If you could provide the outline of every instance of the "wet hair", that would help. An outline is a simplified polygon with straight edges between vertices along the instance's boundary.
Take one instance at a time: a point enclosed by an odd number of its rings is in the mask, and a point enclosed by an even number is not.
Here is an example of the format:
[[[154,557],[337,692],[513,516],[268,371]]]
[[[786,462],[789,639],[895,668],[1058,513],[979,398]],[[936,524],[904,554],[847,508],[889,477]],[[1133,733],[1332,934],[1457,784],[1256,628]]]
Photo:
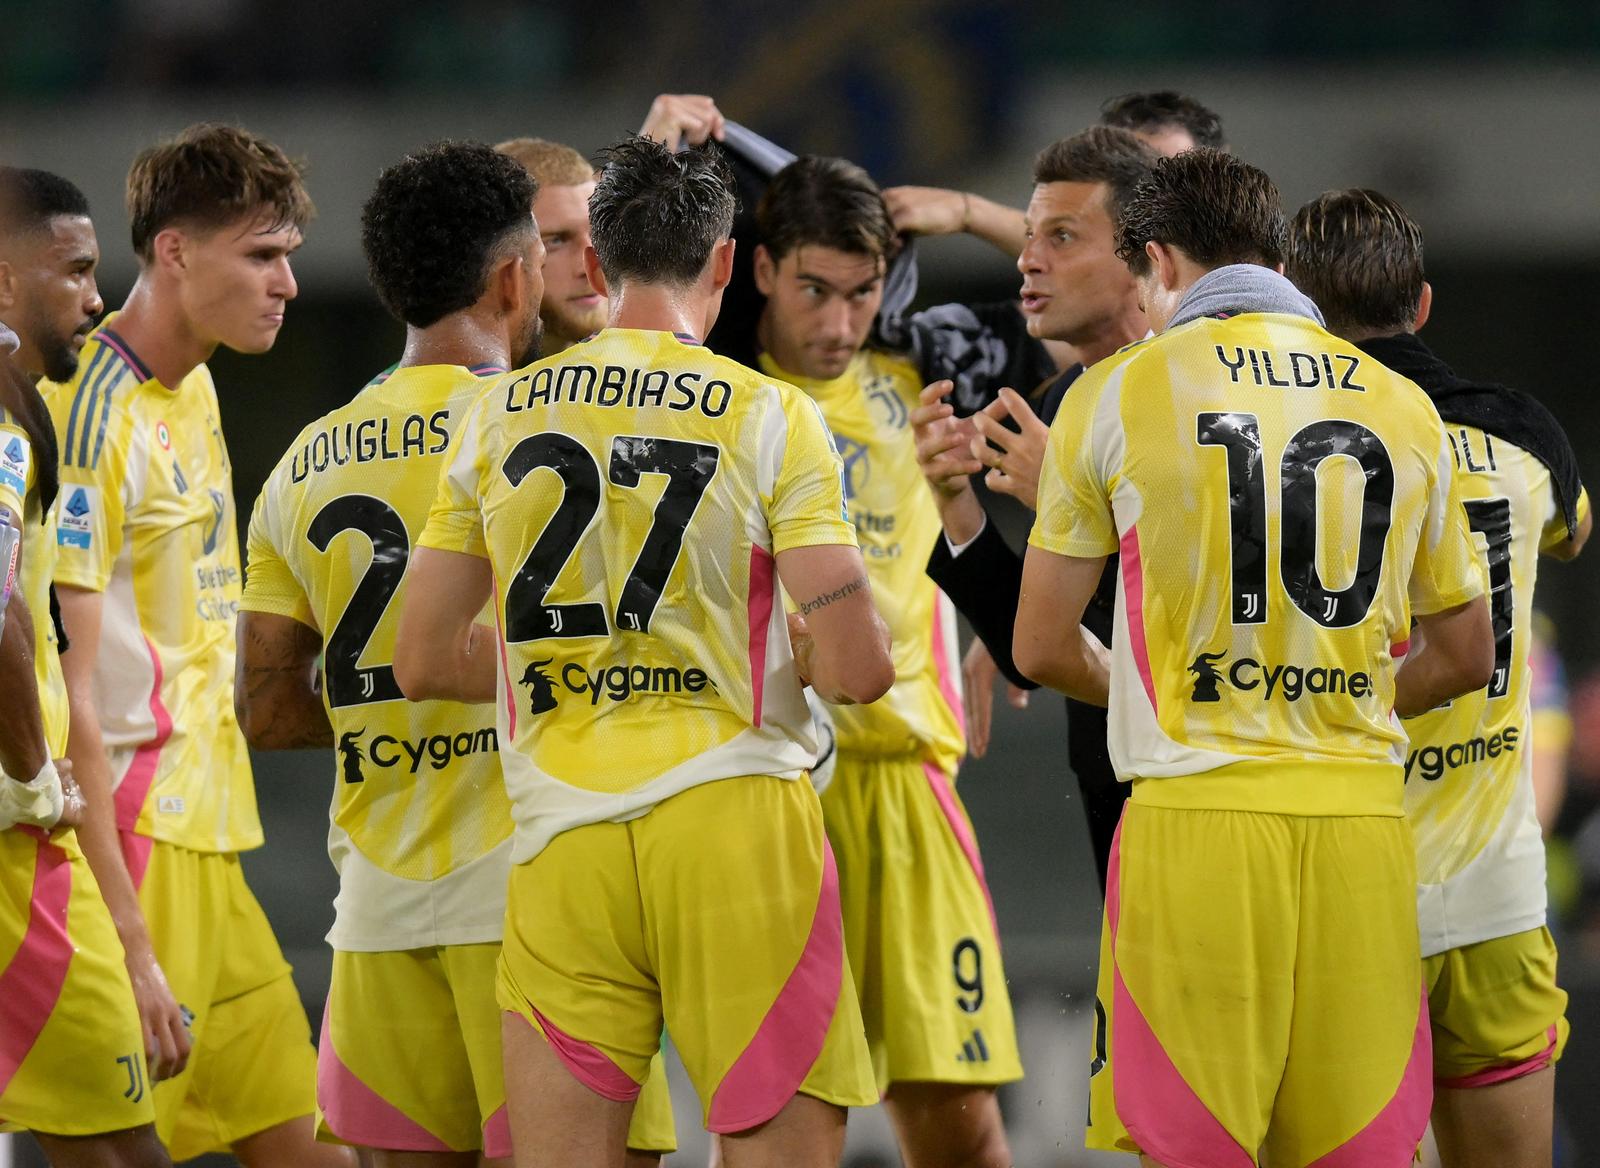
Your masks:
[[[473,306],[484,294],[491,269],[510,249],[526,247],[534,230],[530,207],[539,187],[521,163],[483,143],[444,141],[425,146],[383,171],[362,212],[362,240],[370,279],[387,310],[408,325],[423,329],[452,313]]]
[[[1152,241],[1180,249],[1189,259],[1209,269],[1234,264],[1278,265],[1283,259],[1287,241],[1287,226],[1276,186],[1263,171],[1223,152],[1202,147],[1160,160],[1132,193],[1117,224],[1118,254],[1136,275],[1145,275],[1151,267],[1145,244]]]
[[[177,225],[208,231],[219,229],[250,215],[263,214],[268,218],[267,232],[293,227],[303,230],[316,212],[303,183],[303,168],[272,143],[239,127],[203,122],[188,128],[175,138],[143,151],[135,160],[127,177],[126,198],[133,248],[144,262],[153,258],[153,241],[162,230]]]
[[[1108,100],[1101,107],[1101,122],[1105,125],[1136,131],[1148,132],[1164,128],[1180,128],[1188,133],[1196,145],[1219,150],[1226,149],[1221,119],[1216,113],[1193,98],[1172,90],[1128,93]]]
[[[730,236],[737,203],[732,172],[714,142],[675,151],[647,137],[634,135],[602,151],[603,168],[589,201],[591,240],[607,283],[691,284],[701,275],[716,245]]]
[[[1374,190],[1350,189],[1326,192],[1299,209],[1290,225],[1286,275],[1320,307],[1331,331],[1369,330],[1378,333],[1409,331],[1414,324],[1425,280],[1422,235],[1418,225],[1395,200]]]
[[[802,245],[819,246],[853,254],[887,258],[894,246],[895,230],[879,188],[864,169],[844,159],[805,155],[788,164],[771,179],[758,204],[755,217],[760,240],[776,261]]]
[[[1118,220],[1130,196],[1161,156],[1129,130],[1105,126],[1095,126],[1047,146],[1035,158],[1032,177],[1036,184],[1062,182],[1104,183],[1107,189],[1107,209],[1113,222]]]

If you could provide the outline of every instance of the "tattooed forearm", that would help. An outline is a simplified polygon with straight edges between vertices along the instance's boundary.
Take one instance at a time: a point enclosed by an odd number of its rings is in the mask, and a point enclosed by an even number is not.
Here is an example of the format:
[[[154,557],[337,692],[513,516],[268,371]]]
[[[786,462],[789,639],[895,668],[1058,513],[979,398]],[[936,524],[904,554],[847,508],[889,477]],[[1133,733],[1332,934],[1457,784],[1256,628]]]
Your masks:
[[[817,596],[808,601],[800,602],[799,611],[802,615],[806,615],[829,604],[842,600],[854,593],[866,588],[868,583],[866,576],[861,575],[837,589]]]
[[[248,742],[257,749],[289,749],[333,746],[333,734],[318,688],[315,663],[322,641],[315,631],[290,619],[261,618],[253,614],[240,623],[242,633],[235,688],[236,709]]]

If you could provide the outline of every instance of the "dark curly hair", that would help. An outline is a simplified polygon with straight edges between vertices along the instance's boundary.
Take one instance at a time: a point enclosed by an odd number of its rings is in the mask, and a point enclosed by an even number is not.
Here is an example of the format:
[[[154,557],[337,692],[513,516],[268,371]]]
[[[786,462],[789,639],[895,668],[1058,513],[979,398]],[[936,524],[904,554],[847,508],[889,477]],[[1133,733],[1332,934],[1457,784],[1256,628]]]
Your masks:
[[[1180,128],[1188,133],[1196,145],[1221,150],[1227,149],[1220,116],[1190,96],[1171,90],[1128,93],[1108,100],[1101,107],[1101,124],[1137,132],[1147,132],[1164,128]]]
[[[1287,244],[1287,225],[1276,186],[1264,172],[1228,154],[1202,147],[1159,161],[1147,177],[1138,184],[1124,207],[1117,226],[1117,253],[1137,277],[1145,275],[1151,266],[1145,243],[1152,241],[1180,249],[1188,258],[1209,269],[1232,264],[1279,265],[1283,260]]]
[[[477,302],[486,289],[489,271],[508,246],[520,246],[534,230],[530,209],[538,186],[521,164],[484,143],[442,140],[407,156],[383,172],[362,211],[362,241],[371,281],[386,308],[408,326],[424,328]]]
[[[737,207],[733,176],[718,147],[712,142],[674,152],[651,138],[634,135],[601,152],[603,169],[589,201],[591,238],[607,283],[635,281],[650,284],[684,285],[695,281],[708,263],[713,247],[730,236]]]

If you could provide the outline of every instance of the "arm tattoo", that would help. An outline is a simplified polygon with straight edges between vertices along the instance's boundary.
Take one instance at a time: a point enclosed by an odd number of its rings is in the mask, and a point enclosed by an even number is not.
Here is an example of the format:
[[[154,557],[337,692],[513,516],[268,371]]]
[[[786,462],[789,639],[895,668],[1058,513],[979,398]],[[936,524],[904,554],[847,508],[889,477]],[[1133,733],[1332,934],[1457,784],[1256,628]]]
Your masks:
[[[333,734],[316,682],[313,662],[323,642],[315,631],[296,622],[293,638],[287,641],[262,635],[258,629],[249,629],[250,649],[240,658],[238,669],[245,699],[259,730],[256,737],[274,750],[333,746]]]
[[[808,601],[800,602],[799,611],[804,616],[820,608],[845,598],[867,587],[868,581],[866,575],[861,575],[835,590],[821,594]]]

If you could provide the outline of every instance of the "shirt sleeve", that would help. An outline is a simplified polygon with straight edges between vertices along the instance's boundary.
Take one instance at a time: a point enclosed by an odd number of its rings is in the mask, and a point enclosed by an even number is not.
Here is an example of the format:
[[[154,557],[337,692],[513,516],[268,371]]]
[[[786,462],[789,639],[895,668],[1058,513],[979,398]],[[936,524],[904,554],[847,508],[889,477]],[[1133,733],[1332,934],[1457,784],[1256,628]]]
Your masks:
[[[1102,407],[1104,381],[1090,375],[1080,380],[1066,396],[1051,425],[1039,486],[1038,513],[1028,541],[1031,545],[1053,554],[1086,558],[1104,557],[1118,550],[1117,530],[1110,500],[1110,486],[1096,442],[1097,419]],[[1120,418],[1109,418],[1108,424],[1120,426]]]
[[[1562,508],[1552,489],[1550,514],[1540,538],[1540,550],[1544,551],[1564,543],[1570,538]],[[1591,505],[1586,488],[1581,488],[1574,514],[1576,523],[1581,524],[1590,511]]]
[[[463,417],[451,454],[442,471],[433,505],[416,545],[488,558],[480,499],[482,458],[480,432],[483,398]]]
[[[240,604],[241,609],[289,617],[311,628],[318,628],[318,623],[302,584],[293,572],[283,552],[278,526],[282,512],[275,504],[279,491],[279,477],[275,472],[268,480],[257,499],[248,528],[246,581]]]
[[[857,545],[856,531],[847,518],[842,461],[817,405],[797,389],[788,388],[780,393],[781,413],[770,414],[766,430],[772,435],[774,421],[782,426],[774,437],[783,444],[766,505],[774,553],[797,547],[827,545]]]
[[[25,504],[29,481],[32,473],[34,454],[31,441],[26,431],[10,422],[4,410],[0,408],[0,507],[10,511],[15,520],[14,526],[22,528],[26,513]]]
[[[1459,606],[1487,592],[1487,568],[1472,538],[1460,491],[1448,438],[1441,426],[1438,430],[1438,456],[1428,493],[1427,510],[1417,547],[1408,588],[1413,615],[1428,615]]]
[[[47,395],[62,452],[57,503],[57,562],[55,580],[58,584],[98,592],[105,591],[125,539],[126,511],[135,492],[129,476],[149,454],[135,443],[143,443],[125,410],[113,408],[106,413],[104,441],[80,443],[77,449],[68,449],[67,436],[75,393],[64,386]]]

